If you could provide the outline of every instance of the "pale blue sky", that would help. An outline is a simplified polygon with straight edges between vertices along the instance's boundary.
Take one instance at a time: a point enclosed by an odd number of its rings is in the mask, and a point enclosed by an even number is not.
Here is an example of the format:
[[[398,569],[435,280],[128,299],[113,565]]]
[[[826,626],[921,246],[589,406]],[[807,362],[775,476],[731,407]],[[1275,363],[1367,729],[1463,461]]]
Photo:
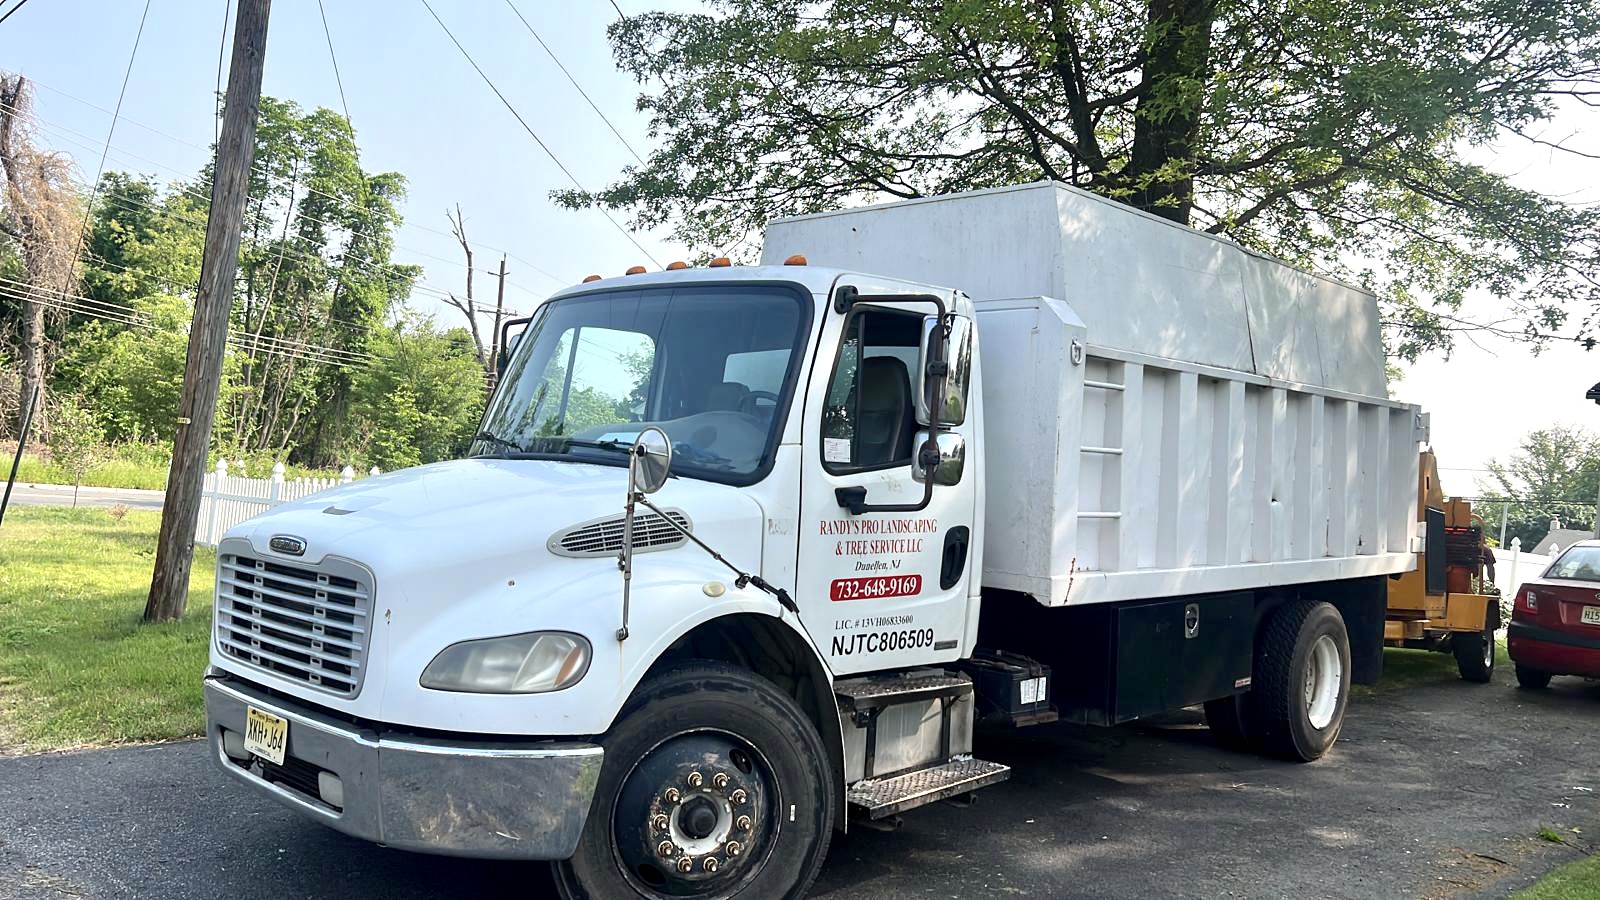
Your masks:
[[[424,285],[459,291],[464,273],[443,210],[459,201],[484,270],[496,265],[501,248],[513,254],[508,305],[526,312],[542,297],[591,273],[614,274],[649,260],[598,213],[557,210],[546,197],[568,182],[471,69],[418,0],[325,0],[346,94],[367,170],[399,170],[410,178],[396,260],[425,266]],[[1463,340],[1449,361],[1436,357],[1410,367],[1396,394],[1431,411],[1447,491],[1472,494],[1484,460],[1508,453],[1523,433],[1561,420],[1600,429],[1600,409],[1582,400],[1583,389],[1600,380],[1600,357],[1565,345],[1533,358],[1522,345],[1486,337],[1479,348]],[[86,182],[94,175],[143,3],[139,0],[34,0],[0,28],[0,65],[35,78],[43,143],[74,154]],[[214,129],[213,104],[219,35],[226,0],[153,0],[107,167],[189,179],[204,164]],[[435,9],[555,153],[591,190],[612,180],[633,158],[570,85],[502,0],[433,0]],[[616,69],[603,30],[617,15],[608,0],[515,0],[517,6],[639,153],[648,153],[647,121],[633,109],[639,86]],[[275,0],[264,91],[312,107],[340,108],[316,0]],[[1600,163],[1512,140],[1477,157],[1529,187],[1594,202]],[[1600,153],[1600,113],[1574,107],[1543,131],[1541,137]],[[616,0],[624,12],[697,8],[697,0]],[[684,250],[647,234],[637,239],[662,263],[685,256]],[[459,314],[419,295],[417,306],[454,325]],[[1466,312],[1491,317],[1495,308],[1478,300]],[[493,279],[480,280],[480,299],[492,300]]]

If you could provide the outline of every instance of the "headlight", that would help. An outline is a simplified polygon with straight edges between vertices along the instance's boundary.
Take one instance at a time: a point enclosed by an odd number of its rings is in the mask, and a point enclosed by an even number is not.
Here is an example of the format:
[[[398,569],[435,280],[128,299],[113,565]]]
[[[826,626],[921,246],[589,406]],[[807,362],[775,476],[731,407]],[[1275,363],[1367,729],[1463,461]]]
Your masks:
[[[591,647],[586,639],[578,635],[560,632],[537,632],[463,642],[451,645],[437,655],[423,671],[420,682],[423,687],[448,691],[513,694],[556,691],[571,686],[583,677],[590,661]]]

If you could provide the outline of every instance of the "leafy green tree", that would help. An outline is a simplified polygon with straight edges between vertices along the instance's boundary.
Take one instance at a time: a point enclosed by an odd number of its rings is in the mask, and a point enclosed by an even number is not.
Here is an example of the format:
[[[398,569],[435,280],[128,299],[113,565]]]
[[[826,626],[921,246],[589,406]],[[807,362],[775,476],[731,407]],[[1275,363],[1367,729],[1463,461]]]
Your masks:
[[[609,31],[618,64],[653,89],[638,101],[663,141],[646,163],[597,193],[558,191],[561,203],[630,211],[639,227],[670,226],[675,237],[703,251],[742,246],[775,216],[1045,179],[1067,182],[1300,264],[1361,281],[1380,293],[1402,358],[1447,344],[1467,291],[1487,290],[1520,318],[1531,335],[1580,322],[1600,308],[1600,210],[1522,189],[1473,161],[1473,150],[1503,139],[1546,143],[1538,131],[1562,102],[1591,103],[1600,95],[1600,5],[1516,0],[1139,0],[711,0],[712,13],[649,13],[623,19]]]
[[[73,507],[77,504],[79,489],[84,476],[101,459],[105,449],[104,435],[93,414],[71,396],[61,396],[55,403],[50,419],[46,444],[53,463],[61,467],[72,478],[74,486]]]
[[[485,381],[470,338],[463,329],[438,332],[430,318],[409,314],[394,326],[377,333],[372,344],[377,360],[354,373],[351,405],[353,445],[348,449],[387,470],[455,457],[465,452],[483,410]]]
[[[1552,519],[1559,519],[1566,528],[1593,529],[1597,504],[1600,500],[1600,436],[1579,427],[1559,425],[1530,432],[1509,459],[1489,461],[1490,482],[1484,485],[1491,499],[1476,504],[1475,511],[1484,516],[1486,532],[1498,535],[1502,515],[1506,515],[1506,542],[1520,536],[1523,548],[1529,550],[1547,534]]]
[[[72,386],[83,404],[94,410],[109,439],[119,442],[170,441],[175,431],[187,354],[187,328],[193,314],[191,301],[168,294],[151,294],[131,302],[144,325],[132,327],[96,319],[82,325],[71,334],[62,360],[58,367],[58,383]],[[225,355],[218,423],[228,422],[221,408],[237,392],[238,354]]]

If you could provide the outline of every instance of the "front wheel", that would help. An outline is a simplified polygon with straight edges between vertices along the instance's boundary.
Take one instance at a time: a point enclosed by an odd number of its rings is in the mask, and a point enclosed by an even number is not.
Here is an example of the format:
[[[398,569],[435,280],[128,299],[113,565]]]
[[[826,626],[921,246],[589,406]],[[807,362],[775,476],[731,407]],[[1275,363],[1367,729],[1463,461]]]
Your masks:
[[[1351,669],[1349,642],[1343,618],[1330,603],[1301,599],[1288,602],[1273,611],[1259,637],[1250,699],[1258,746],[1267,753],[1298,761],[1311,761],[1322,757],[1337,739],[1348,698]]]
[[[573,858],[553,864],[558,890],[568,900],[607,900],[624,897],[771,898],[801,896],[818,874],[833,827],[835,786],[825,747],[812,722],[791,698],[754,673],[721,663],[701,662],[676,667],[652,677],[638,688],[603,741],[605,756],[589,817]]]

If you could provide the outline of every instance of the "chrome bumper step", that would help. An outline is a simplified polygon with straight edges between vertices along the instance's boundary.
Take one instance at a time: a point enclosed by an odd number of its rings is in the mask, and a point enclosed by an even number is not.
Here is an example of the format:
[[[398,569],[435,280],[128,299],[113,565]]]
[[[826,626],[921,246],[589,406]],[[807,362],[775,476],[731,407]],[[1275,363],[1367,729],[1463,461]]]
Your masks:
[[[851,785],[847,791],[847,800],[852,810],[872,819],[880,819],[924,805],[1001,782],[1009,778],[1010,766],[960,755],[947,762],[891,777],[864,780]]]

